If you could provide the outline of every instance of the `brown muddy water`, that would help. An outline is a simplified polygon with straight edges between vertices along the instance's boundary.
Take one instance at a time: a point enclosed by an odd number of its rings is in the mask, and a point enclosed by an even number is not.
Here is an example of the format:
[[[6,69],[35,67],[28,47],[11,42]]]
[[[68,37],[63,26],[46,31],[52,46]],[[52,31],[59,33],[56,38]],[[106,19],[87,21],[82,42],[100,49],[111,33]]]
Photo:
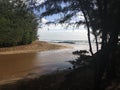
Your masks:
[[[68,62],[66,61],[72,60],[76,58],[73,54],[72,56],[72,49],[64,49],[60,50],[55,50],[40,52],[36,53],[20,54],[3,55],[0,55],[0,83],[6,81],[8,81],[14,79],[25,78],[31,76],[36,76],[51,72],[57,70],[59,70],[71,67],[71,64]]]
[[[73,51],[78,50],[87,50],[89,49],[88,44],[59,44],[61,45],[65,45],[73,47],[74,48],[70,48],[58,50],[54,50],[46,51],[35,53],[19,54],[4,55],[0,55],[0,84],[2,84],[10,81],[19,79],[24,78],[34,77],[38,76],[55,71],[56,70],[60,70],[65,69],[73,66],[67,61],[74,60],[78,57],[72,54]],[[94,50],[95,52],[95,49]]]

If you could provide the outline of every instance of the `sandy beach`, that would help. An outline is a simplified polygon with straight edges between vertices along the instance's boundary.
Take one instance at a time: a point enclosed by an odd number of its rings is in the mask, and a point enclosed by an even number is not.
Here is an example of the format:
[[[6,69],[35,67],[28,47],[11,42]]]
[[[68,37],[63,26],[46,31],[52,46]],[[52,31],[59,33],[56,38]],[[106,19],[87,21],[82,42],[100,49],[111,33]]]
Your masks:
[[[49,43],[42,41],[35,41],[32,43],[27,45],[23,45],[17,46],[12,47],[0,48],[0,54],[13,54],[26,53],[33,53],[42,51],[53,50],[59,49],[68,48],[67,46],[60,45]]]

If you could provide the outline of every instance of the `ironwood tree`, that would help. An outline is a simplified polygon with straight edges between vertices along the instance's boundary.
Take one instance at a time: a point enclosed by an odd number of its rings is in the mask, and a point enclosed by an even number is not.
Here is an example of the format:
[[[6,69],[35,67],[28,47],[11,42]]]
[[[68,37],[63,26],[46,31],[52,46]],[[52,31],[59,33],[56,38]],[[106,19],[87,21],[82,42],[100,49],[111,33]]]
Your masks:
[[[36,40],[37,36],[37,19],[34,13],[30,10],[28,10],[27,6],[20,0],[0,0],[0,47],[5,47],[19,45],[24,44],[28,44],[35,40]]]

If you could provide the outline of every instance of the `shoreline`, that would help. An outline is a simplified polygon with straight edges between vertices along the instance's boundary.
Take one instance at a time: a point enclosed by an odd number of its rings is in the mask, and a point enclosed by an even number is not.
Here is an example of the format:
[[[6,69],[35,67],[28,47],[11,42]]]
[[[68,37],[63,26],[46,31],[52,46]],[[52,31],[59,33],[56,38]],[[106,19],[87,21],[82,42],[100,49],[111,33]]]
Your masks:
[[[25,45],[16,46],[10,47],[0,48],[0,55],[13,54],[29,53],[41,52],[42,51],[55,50],[59,49],[72,48],[69,46],[67,46],[54,43],[56,44],[52,43],[50,43],[43,41],[37,41],[39,40],[32,42],[31,44]]]
[[[54,50],[64,49],[68,48],[72,48],[73,47],[69,46],[62,44],[64,45],[57,43],[59,44],[55,43],[51,43],[43,41],[35,41],[32,43],[27,45],[23,45],[11,47],[0,48],[0,56],[12,55],[15,54],[15,55],[20,54],[30,54],[40,52]],[[34,73],[33,75],[28,75],[29,73],[26,74],[25,72],[25,76],[24,74],[21,78],[21,76],[17,76],[16,78],[16,76],[13,78],[0,80],[0,85],[3,85],[9,83],[15,82],[19,80],[29,78],[30,77],[31,78],[35,78],[37,76],[38,77],[42,75],[41,73],[41,75],[37,74],[36,73],[34,77]]]

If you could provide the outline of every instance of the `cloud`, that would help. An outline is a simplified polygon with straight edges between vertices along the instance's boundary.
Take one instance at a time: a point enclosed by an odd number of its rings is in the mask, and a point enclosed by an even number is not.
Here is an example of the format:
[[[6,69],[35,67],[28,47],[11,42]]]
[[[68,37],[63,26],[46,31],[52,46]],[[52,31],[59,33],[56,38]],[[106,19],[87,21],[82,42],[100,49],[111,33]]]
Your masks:
[[[40,4],[41,4],[46,0],[37,0],[36,2]]]
[[[73,16],[70,22],[73,23],[81,21],[84,21],[84,17],[82,13],[83,12],[79,12],[74,16]]]
[[[45,24],[46,22],[47,24],[48,20],[44,18],[43,19],[42,17],[41,22]]]

